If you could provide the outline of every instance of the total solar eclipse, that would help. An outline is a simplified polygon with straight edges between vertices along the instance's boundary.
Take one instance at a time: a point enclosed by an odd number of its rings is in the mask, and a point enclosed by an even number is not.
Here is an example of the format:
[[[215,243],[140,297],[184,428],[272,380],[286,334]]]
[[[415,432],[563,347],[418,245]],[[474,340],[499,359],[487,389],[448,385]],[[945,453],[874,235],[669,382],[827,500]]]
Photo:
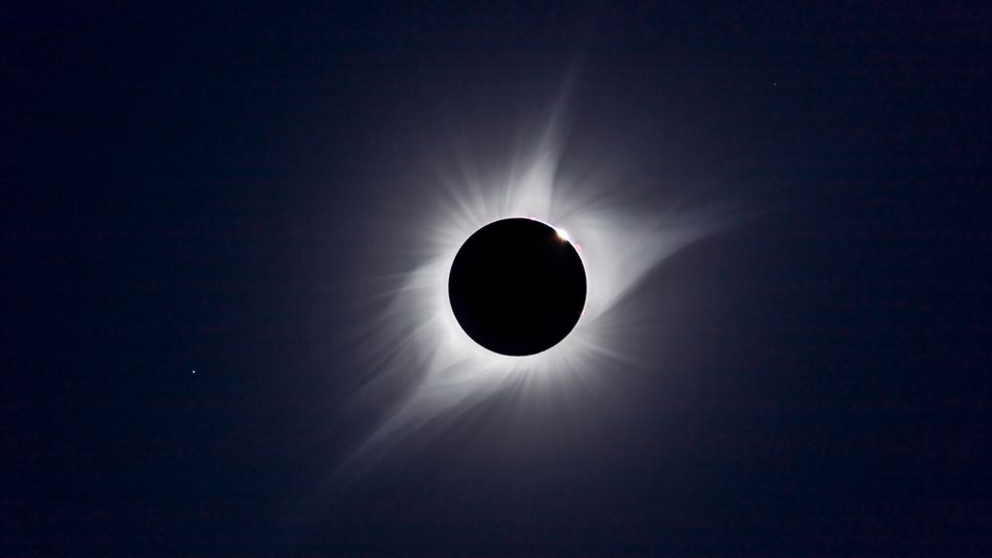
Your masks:
[[[586,276],[581,258],[565,233],[537,220],[522,218],[511,218],[493,222],[483,227],[470,236],[457,252],[450,271],[448,288],[451,307],[460,326],[476,343],[496,353],[511,356],[527,356],[542,352],[556,345],[571,332],[583,312],[586,295]]]

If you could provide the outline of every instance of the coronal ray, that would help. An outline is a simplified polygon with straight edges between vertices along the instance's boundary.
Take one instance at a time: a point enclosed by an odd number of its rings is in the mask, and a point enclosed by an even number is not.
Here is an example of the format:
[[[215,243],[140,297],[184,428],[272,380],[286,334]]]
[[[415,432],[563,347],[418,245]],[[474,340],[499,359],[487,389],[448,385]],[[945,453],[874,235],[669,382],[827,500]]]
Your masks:
[[[523,392],[595,385],[607,370],[638,365],[622,329],[628,321],[608,314],[655,266],[680,249],[728,224],[726,212],[716,207],[689,209],[683,204],[668,210],[661,195],[645,200],[643,190],[630,187],[608,169],[598,169],[595,177],[576,176],[565,163],[559,131],[560,110],[556,110],[543,132],[531,146],[518,146],[514,155],[488,154],[485,161],[458,156],[439,172],[433,199],[414,199],[408,209],[426,233],[418,237],[414,230],[394,232],[417,239],[417,260],[411,268],[389,278],[378,294],[387,293],[391,300],[372,327],[364,365],[369,367],[373,380],[360,389],[356,397],[367,397],[381,385],[375,379],[415,378],[408,392],[394,405],[338,472],[344,475],[370,465],[394,443],[439,428],[505,388]],[[513,217],[535,218],[563,231],[579,250],[587,273],[588,289],[584,313],[572,332],[552,349],[530,356],[518,357],[498,355],[476,344],[458,325],[449,303],[447,283],[454,255],[469,236],[490,222]]]

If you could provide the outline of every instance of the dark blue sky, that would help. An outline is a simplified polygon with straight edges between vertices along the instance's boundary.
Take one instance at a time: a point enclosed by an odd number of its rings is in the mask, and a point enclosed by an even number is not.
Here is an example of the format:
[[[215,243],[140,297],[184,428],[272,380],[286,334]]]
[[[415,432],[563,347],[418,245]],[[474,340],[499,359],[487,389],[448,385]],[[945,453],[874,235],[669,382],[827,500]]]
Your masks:
[[[444,555],[580,556],[707,555],[975,555],[992,553],[990,361],[989,189],[992,11],[980,3],[838,3],[822,8],[738,4],[488,3],[468,7],[406,3],[261,10],[14,5],[0,15],[0,249],[3,261],[0,552],[3,556]],[[373,406],[361,417],[336,413],[364,372],[347,349],[367,317],[353,303],[352,285],[367,285],[384,242],[370,224],[416,195],[403,181],[438,144],[500,124],[504,118],[539,119],[571,75],[566,132],[574,138],[623,138],[581,155],[633,162],[640,177],[662,177],[698,199],[730,199],[771,211],[692,246],[658,267],[625,303],[675,313],[676,325],[647,324],[629,333],[646,347],[664,347],[648,374],[620,374],[606,393],[521,411],[511,394],[493,398],[442,433],[404,448],[347,491],[328,486],[327,476],[381,411]]]

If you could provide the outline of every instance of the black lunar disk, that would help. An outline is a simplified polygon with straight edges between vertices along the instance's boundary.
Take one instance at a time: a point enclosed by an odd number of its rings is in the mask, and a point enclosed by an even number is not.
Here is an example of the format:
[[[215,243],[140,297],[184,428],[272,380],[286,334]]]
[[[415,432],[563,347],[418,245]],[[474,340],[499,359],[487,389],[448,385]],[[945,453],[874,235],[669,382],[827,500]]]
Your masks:
[[[513,356],[524,356],[539,353],[557,344],[568,335],[578,321],[584,307],[586,292],[586,279],[583,264],[574,246],[552,227],[533,219],[511,218],[490,223],[470,236],[456,254],[449,277],[449,296],[454,315],[461,326],[473,340],[493,352]]]

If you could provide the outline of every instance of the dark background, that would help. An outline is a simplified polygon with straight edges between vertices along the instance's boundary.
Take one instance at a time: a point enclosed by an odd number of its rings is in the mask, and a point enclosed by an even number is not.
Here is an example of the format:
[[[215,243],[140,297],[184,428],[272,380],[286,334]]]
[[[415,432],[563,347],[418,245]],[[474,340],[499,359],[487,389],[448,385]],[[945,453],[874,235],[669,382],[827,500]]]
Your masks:
[[[25,555],[603,555],[975,555],[992,553],[990,361],[989,188],[992,11],[983,3],[830,3],[830,8],[765,6],[754,3],[639,5],[492,2],[473,5],[354,3],[302,9],[96,7],[85,1],[69,7],[17,3],[0,9],[0,216],[2,279],[0,555]],[[775,209],[676,254],[616,310],[656,306],[665,318],[619,333],[657,350],[652,371],[619,381],[607,393],[521,410],[499,395],[413,451],[399,453],[347,488],[329,486],[329,473],[370,425],[337,412],[364,371],[347,348],[366,322],[349,286],[366,284],[369,256],[396,240],[375,235],[382,208],[416,201],[407,173],[438,144],[497,119],[545,114],[570,74],[569,134],[588,143],[602,134],[603,156],[638,164],[644,181]]]

